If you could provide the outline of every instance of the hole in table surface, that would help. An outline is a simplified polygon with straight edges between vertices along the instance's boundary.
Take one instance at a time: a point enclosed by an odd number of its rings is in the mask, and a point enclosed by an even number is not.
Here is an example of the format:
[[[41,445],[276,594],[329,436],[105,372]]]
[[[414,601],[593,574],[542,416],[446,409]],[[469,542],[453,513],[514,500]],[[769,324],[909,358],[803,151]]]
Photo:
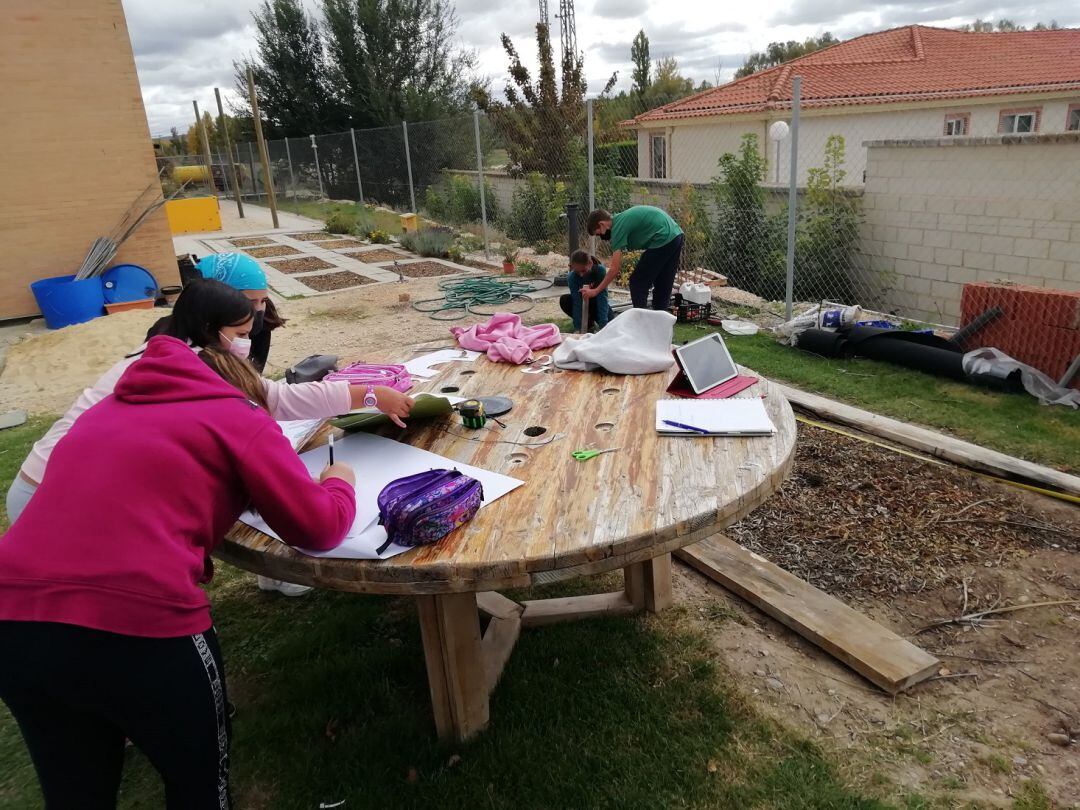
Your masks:
[[[608,422],[602,422],[595,425],[595,429],[606,432],[611,431],[615,427],[614,423]]]
[[[460,372],[460,376],[470,376],[476,374],[475,370],[465,370]]]
[[[542,426],[530,426],[523,430],[524,435],[531,437],[537,437],[542,435],[547,432],[547,428]]]
[[[440,389],[440,393],[455,393],[459,391],[459,387],[455,386],[445,386]]]
[[[607,395],[619,393],[621,389],[613,387],[609,387],[602,390],[602,394],[607,394]]]
[[[511,463],[515,464],[519,464],[525,462],[529,458],[528,454],[521,452],[517,452],[511,454],[506,457]]]

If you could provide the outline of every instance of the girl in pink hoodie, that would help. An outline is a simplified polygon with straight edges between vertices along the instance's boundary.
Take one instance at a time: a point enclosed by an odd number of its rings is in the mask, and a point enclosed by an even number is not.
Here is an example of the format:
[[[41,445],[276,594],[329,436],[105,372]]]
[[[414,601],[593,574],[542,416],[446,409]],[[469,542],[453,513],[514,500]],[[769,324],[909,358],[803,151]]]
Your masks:
[[[229,730],[224,670],[203,585],[212,577],[211,553],[244,509],[252,505],[287,543],[313,549],[331,549],[341,542],[355,516],[354,475],[344,464],[327,468],[316,484],[269,413],[267,389],[248,363],[221,347],[236,346],[251,323],[251,307],[235,290],[234,311],[220,331],[220,340],[196,353],[186,342],[167,336],[156,337],[120,377],[112,394],[80,416],[56,445],[37,492],[0,543],[0,671],[0,695],[20,726],[49,808],[115,807],[126,736],[144,751],[164,780],[168,807],[229,808]]]
[[[247,295],[217,280],[205,279],[187,285],[179,298],[171,316],[156,324],[157,333],[172,335],[198,348],[209,344],[245,358],[251,347],[250,324],[243,330],[234,329],[229,319],[232,306],[239,312],[239,298]],[[261,382],[270,413],[277,421],[334,417],[362,406],[369,392],[376,398],[378,407],[400,426],[411,410],[413,399],[388,387],[351,386],[346,382],[325,382],[291,385],[262,378]],[[141,349],[117,363],[91,387],[84,390],[69,409],[33,447],[8,491],[6,502],[9,519],[13,524],[33,495],[42,479],[53,449],[83,412],[109,395],[124,372],[141,354]],[[290,596],[298,596],[310,591],[309,587],[285,583],[259,576],[259,587],[264,590],[276,590]]]

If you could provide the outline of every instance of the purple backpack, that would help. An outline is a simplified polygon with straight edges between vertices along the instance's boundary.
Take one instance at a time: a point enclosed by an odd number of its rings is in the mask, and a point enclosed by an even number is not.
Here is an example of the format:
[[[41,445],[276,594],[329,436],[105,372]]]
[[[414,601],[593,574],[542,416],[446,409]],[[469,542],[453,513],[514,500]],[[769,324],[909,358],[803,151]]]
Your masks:
[[[380,554],[393,543],[405,546],[415,546],[435,543],[472,518],[480,507],[483,500],[483,491],[480,482],[456,470],[434,469],[425,472],[397,479],[387,484],[378,496],[379,521],[387,531],[387,541],[375,551]]]

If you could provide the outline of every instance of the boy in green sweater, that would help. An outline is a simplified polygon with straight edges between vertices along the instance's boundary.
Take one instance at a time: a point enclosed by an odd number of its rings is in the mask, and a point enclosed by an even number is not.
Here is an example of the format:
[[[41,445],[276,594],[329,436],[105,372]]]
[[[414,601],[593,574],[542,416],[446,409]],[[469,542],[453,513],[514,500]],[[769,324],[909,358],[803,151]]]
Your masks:
[[[652,309],[667,311],[679,263],[684,239],[682,229],[664,210],[651,206],[635,206],[614,215],[602,209],[592,211],[587,220],[587,233],[610,241],[613,254],[605,278],[596,286],[582,289],[581,294],[589,299],[603,292],[619,275],[623,251],[628,250],[644,250],[628,282],[634,308],[648,308],[649,292],[652,291]]]

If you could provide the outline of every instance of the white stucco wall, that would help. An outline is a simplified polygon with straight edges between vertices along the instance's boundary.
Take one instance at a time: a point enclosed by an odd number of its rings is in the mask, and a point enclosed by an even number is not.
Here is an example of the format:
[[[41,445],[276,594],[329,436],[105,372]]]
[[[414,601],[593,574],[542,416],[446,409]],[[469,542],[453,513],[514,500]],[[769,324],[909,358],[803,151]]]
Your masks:
[[[1080,97],[1049,97],[1015,96],[903,109],[853,107],[842,112],[805,110],[800,117],[798,183],[806,183],[807,169],[822,166],[826,141],[834,134],[845,138],[845,185],[862,185],[866,161],[865,141],[913,138],[937,138],[943,136],[946,114],[966,114],[970,115],[968,137],[996,136],[1001,110],[1040,108],[1039,134],[1064,133],[1069,105],[1080,103]],[[768,163],[765,184],[787,185],[790,168],[790,140],[781,141],[778,162],[776,144],[766,140],[766,129],[771,120],[789,120],[763,117],[724,120],[664,122],[664,128],[638,130],[639,177],[650,177],[649,135],[659,131],[668,133],[669,179],[684,182],[707,182],[717,175],[718,159],[726,152],[737,152],[744,133],[755,133]]]

